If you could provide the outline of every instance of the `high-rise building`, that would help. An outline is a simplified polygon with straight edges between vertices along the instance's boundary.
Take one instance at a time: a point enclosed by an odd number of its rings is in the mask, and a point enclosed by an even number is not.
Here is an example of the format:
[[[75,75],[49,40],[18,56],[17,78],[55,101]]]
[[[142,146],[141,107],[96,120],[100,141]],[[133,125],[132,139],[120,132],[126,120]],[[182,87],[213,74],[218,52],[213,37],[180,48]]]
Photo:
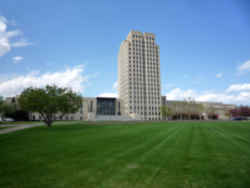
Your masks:
[[[160,68],[159,47],[155,41],[155,35],[151,33],[144,33],[132,30],[129,33],[126,40],[121,43],[118,59],[118,96],[121,101],[122,107],[122,113],[130,116],[136,119],[145,120],[157,120],[161,119],[160,111],[161,101],[161,91]]]

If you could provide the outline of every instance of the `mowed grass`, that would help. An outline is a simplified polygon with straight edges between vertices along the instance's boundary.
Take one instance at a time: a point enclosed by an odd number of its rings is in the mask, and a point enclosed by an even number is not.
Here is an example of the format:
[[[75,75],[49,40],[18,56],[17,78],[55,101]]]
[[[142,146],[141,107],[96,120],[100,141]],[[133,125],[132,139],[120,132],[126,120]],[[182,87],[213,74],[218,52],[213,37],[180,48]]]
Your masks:
[[[250,123],[237,122],[150,122],[148,123],[134,123],[126,124],[119,123],[102,126],[88,123],[57,126],[51,128],[41,127],[24,130],[0,136],[0,187],[7,188],[35,188],[43,187],[52,188],[71,187],[76,188],[80,187],[95,188],[140,188],[182,187],[227,188],[250,188]]]

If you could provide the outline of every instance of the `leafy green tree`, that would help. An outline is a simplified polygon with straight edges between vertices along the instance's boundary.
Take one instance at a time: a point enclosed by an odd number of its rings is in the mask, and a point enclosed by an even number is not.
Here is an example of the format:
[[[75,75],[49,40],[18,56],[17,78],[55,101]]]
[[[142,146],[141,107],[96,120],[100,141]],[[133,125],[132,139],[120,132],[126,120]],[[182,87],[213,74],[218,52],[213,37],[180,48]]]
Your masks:
[[[184,114],[186,114],[188,119],[192,119],[191,115],[192,116],[196,116],[199,119],[201,119],[202,115],[203,111],[204,113],[204,108],[203,104],[197,102],[193,99],[190,97],[186,99],[184,99],[183,105],[182,103],[183,109]]]
[[[173,101],[172,103],[171,101],[171,105],[169,107],[171,114],[170,116],[172,116],[172,118],[176,119],[179,113],[180,113],[179,102],[177,102]]]
[[[14,105],[13,104],[3,103],[1,109],[2,107],[2,116],[5,117],[12,117],[12,116],[16,111],[16,109]]]
[[[52,127],[51,126],[55,118],[56,114],[60,114],[62,118],[66,114],[70,113],[74,113],[78,111],[82,104],[82,97],[71,90],[66,88],[60,88],[56,86],[50,86],[48,85],[44,88],[28,88],[22,92],[22,93],[19,98],[19,102],[21,109],[31,112],[34,112],[39,113],[40,117],[41,116],[48,127]]]
[[[172,114],[172,112],[171,107],[170,109],[167,105],[163,105],[162,107],[161,105],[161,113],[164,120],[169,119]]]
[[[0,96],[0,118],[2,115],[2,109],[4,101],[2,96]]]
[[[161,106],[161,113],[163,120],[166,120],[167,114],[166,109],[166,105],[162,105],[164,106]]]
[[[166,112],[167,118],[169,119],[173,114],[172,109],[169,107],[167,107]]]
[[[2,106],[4,101],[2,96],[0,96],[0,110]]]

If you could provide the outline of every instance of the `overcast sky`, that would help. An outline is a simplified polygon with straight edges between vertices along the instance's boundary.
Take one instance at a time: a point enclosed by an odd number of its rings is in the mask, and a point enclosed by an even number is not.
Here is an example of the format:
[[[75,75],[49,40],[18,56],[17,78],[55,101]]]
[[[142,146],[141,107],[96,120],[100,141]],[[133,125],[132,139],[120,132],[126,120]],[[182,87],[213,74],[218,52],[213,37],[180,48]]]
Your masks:
[[[7,97],[17,95],[26,87],[32,86],[39,87],[48,84],[70,87],[84,96],[117,96],[117,57],[120,45],[131,29],[147,32],[153,32],[156,36],[156,41],[160,47],[160,55],[162,86],[162,95],[167,95],[168,99],[181,99],[190,97],[202,101],[213,101],[238,104],[250,104],[250,2],[246,0],[213,0],[207,1],[199,0],[181,1],[177,0],[141,1],[128,0],[124,1],[103,1],[87,0],[81,1],[45,0],[41,1],[21,0],[1,0],[0,16],[0,95]]]

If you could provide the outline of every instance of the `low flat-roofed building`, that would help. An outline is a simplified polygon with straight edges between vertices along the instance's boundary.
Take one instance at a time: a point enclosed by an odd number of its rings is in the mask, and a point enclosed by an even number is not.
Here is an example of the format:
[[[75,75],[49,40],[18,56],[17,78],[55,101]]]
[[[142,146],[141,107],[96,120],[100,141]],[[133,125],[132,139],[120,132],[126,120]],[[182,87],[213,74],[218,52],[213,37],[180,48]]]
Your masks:
[[[218,119],[222,120],[226,120],[230,118],[228,115],[228,112],[233,109],[236,108],[236,105],[232,104],[225,104],[217,102],[207,102],[195,101],[196,104],[200,104],[202,105],[202,108],[200,109],[194,109],[194,111],[199,112],[203,115],[205,119],[208,119],[208,115],[210,112],[218,115]],[[167,100],[167,101],[166,105],[171,108],[175,108],[175,111],[182,113],[183,111],[185,114],[185,102],[187,101],[175,100]],[[198,105],[196,106],[199,107]]]

